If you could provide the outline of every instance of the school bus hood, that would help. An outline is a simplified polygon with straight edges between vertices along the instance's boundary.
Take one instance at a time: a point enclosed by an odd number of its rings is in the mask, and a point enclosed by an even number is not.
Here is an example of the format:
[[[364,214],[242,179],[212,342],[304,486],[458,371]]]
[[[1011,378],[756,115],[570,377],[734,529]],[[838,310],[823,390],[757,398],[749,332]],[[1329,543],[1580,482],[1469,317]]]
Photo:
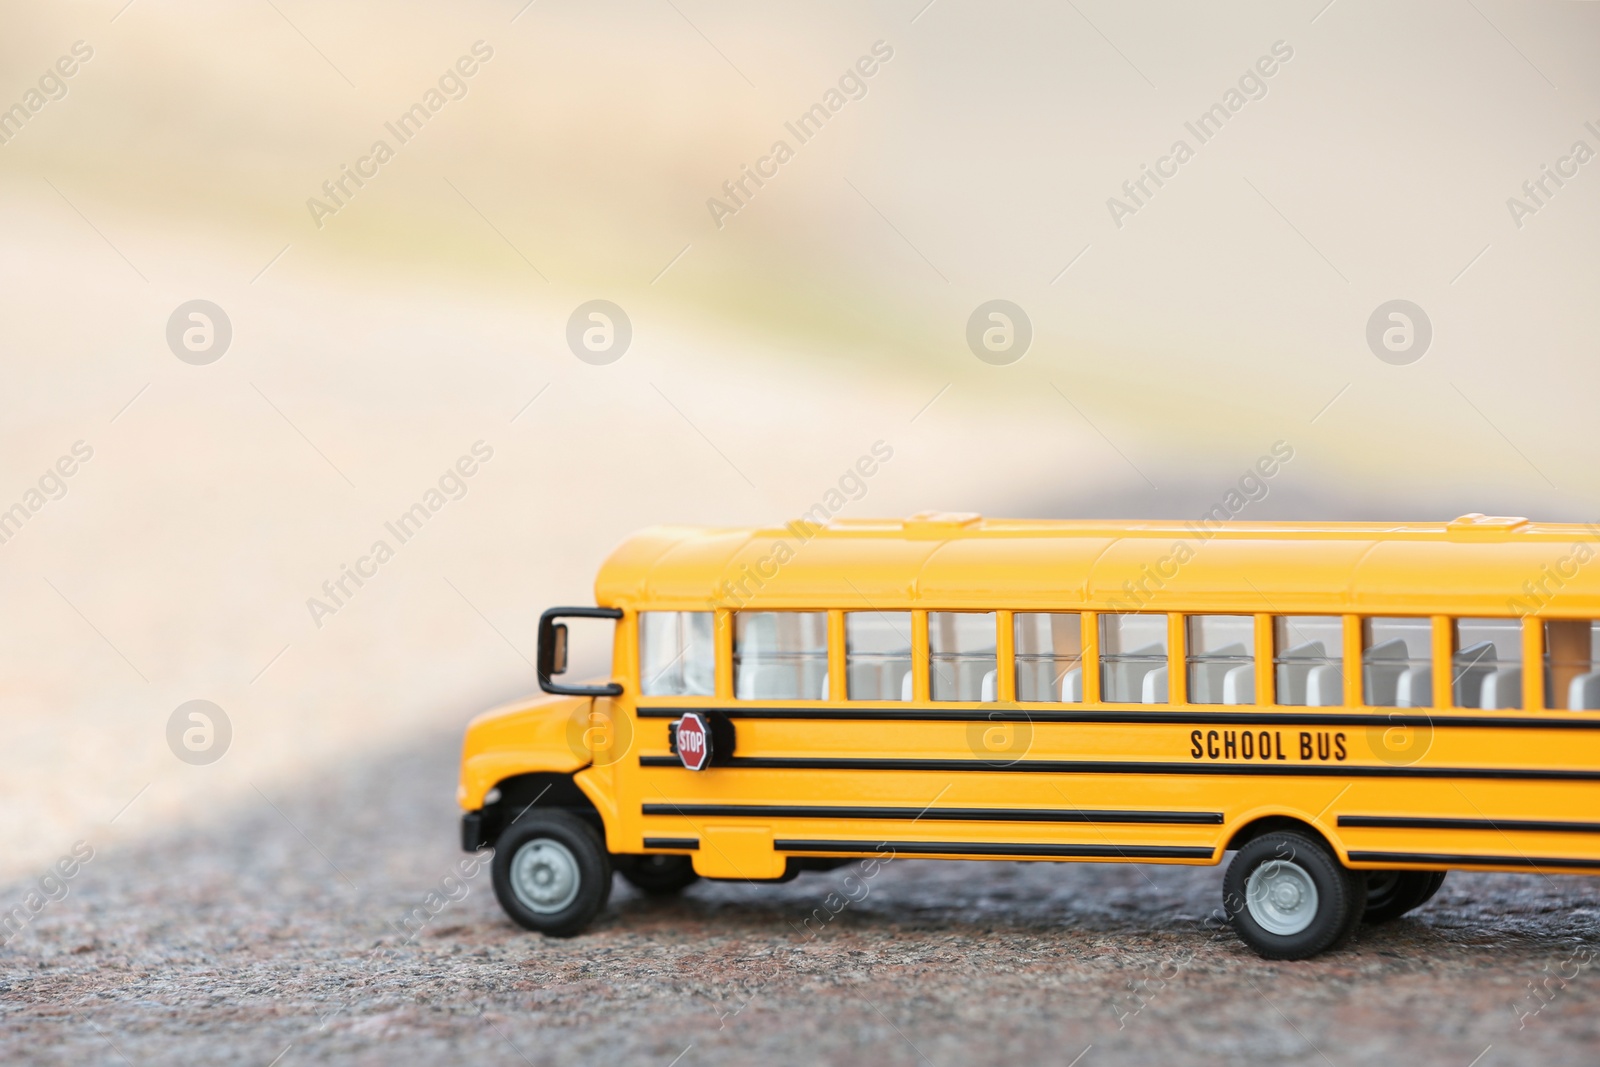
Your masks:
[[[592,762],[582,732],[592,697],[542,696],[522,699],[484,712],[469,721],[464,738],[458,801],[466,811],[482,808],[484,795],[502,780],[513,775],[537,772],[572,773]]]

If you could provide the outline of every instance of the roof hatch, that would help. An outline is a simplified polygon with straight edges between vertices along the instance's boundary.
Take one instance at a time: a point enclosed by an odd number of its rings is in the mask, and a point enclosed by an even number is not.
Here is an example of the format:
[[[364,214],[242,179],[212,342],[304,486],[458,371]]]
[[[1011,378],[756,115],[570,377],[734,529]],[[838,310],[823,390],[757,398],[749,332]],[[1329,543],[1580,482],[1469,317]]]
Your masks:
[[[982,515],[972,512],[958,512],[924,511],[913,515],[903,521],[903,530],[908,537],[939,537],[948,536],[962,530],[978,526],[982,523]]]
[[[1469,513],[1452,520],[1446,527],[1447,536],[1453,541],[1498,540],[1529,525],[1529,521],[1526,517],[1504,516],[1490,516],[1479,513]]]

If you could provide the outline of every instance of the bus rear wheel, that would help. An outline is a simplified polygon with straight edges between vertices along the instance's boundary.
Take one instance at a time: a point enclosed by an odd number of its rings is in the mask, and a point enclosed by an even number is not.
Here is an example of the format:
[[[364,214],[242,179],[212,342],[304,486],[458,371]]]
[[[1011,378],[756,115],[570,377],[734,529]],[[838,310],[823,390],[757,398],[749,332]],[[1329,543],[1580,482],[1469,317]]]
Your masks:
[[[649,854],[632,856],[614,856],[613,860],[619,873],[634,887],[651,896],[666,896],[675,894],[699,880],[699,876],[693,869],[692,859],[688,856],[665,854]]]
[[[609,897],[612,878],[611,861],[597,832],[587,822],[567,812],[555,810],[529,813],[505,830],[496,841],[492,869],[493,886],[499,902],[510,917],[524,928],[557,937],[571,937],[581,932],[604,907]]]
[[[1389,870],[1369,872],[1367,896],[1363,922],[1370,925],[1389,922],[1419,907],[1434,895],[1443,882],[1443,872]]]
[[[1238,850],[1224,879],[1224,906],[1237,935],[1254,951],[1266,959],[1303,959],[1343,944],[1359,922],[1365,908],[1365,875],[1343,867],[1330,849],[1320,840],[1296,831],[1280,831],[1257,837]]]

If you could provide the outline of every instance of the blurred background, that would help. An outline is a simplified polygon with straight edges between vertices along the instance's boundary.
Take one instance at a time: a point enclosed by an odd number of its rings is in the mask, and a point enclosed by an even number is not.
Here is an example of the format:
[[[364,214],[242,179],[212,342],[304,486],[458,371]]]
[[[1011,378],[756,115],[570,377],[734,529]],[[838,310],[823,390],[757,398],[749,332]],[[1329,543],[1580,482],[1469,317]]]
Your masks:
[[[1600,8],[1590,4],[1433,3],[975,4],[961,0],[743,5],[716,1],[234,4],[113,0],[10,7],[0,43],[0,308],[0,510],[20,505],[0,547],[0,651],[6,738],[0,753],[0,869],[29,875],[81,837],[99,845],[203,822],[412,739],[452,732],[482,707],[535,689],[530,650],[540,609],[589,600],[596,566],[627,532],[647,524],[782,522],[814,506],[877,441],[894,454],[841,511],[857,518],[937,508],[1013,516],[1189,519],[1221,503],[1240,518],[1441,520],[1468,511],[1596,520],[1593,444],[1600,192]],[[173,709],[194,699],[222,708],[231,734],[217,762],[191,766],[167,742]],[[382,538],[396,553],[335,601],[323,590]],[[1240,507],[1225,502],[1257,459],[1287,448],[1293,456]],[[404,545],[385,529],[433,489],[445,502]],[[477,444],[475,474],[439,482]],[[204,323],[175,312],[195,299],[215,305]],[[574,313],[596,299],[611,303],[607,323]]]

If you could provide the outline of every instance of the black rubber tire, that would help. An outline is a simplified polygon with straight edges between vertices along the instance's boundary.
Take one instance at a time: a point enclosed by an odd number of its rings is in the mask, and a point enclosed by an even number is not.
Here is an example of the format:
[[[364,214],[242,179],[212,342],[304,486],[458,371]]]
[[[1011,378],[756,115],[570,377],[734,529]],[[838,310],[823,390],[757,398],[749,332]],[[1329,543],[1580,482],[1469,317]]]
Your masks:
[[[1431,876],[1432,880],[1427,890],[1423,895],[1417,906],[1419,907],[1432,899],[1438,892],[1444,883],[1447,872],[1431,872]]]
[[[596,913],[603,910],[608,906],[614,885],[615,865],[611,856],[607,852],[608,872],[603,881],[602,899]],[[603,842],[604,838],[603,832],[595,831],[597,838]]]
[[[1370,871],[1363,922],[1370,925],[1392,921],[1418,907],[1433,895],[1443,878],[1435,878],[1437,872],[1401,871]]]
[[[1366,909],[1361,903],[1357,903],[1350,908],[1345,927],[1328,949],[1333,950],[1343,947],[1354,938],[1361,926]],[[1369,871],[1342,868],[1347,878],[1350,899],[1354,902],[1363,902],[1368,898]]]
[[[694,870],[691,857],[671,854],[613,856],[615,867],[623,878],[640,891],[652,896],[672,896],[700,879]]]
[[[558,810],[536,811],[528,813],[504,831],[496,841],[492,869],[492,880],[497,899],[510,918],[524,928],[555,937],[571,937],[581,932],[604,907],[609,898],[612,880],[611,862],[600,836],[588,822],[567,812]],[[533,910],[520,899],[512,884],[511,874],[514,862],[520,850],[542,840],[552,841],[564,847],[576,863],[578,882],[575,898],[559,911],[547,913]]]
[[[1224,877],[1224,909],[1240,940],[1264,958],[1278,960],[1305,959],[1335,947],[1348,938],[1360,920],[1364,907],[1365,876],[1343,867],[1328,846],[1319,839],[1297,831],[1268,833],[1251,841],[1238,850]],[[1315,887],[1318,899],[1316,910],[1306,928],[1289,935],[1272,933],[1253,918],[1246,894],[1248,879],[1261,866],[1272,861],[1286,861],[1300,868]]]

